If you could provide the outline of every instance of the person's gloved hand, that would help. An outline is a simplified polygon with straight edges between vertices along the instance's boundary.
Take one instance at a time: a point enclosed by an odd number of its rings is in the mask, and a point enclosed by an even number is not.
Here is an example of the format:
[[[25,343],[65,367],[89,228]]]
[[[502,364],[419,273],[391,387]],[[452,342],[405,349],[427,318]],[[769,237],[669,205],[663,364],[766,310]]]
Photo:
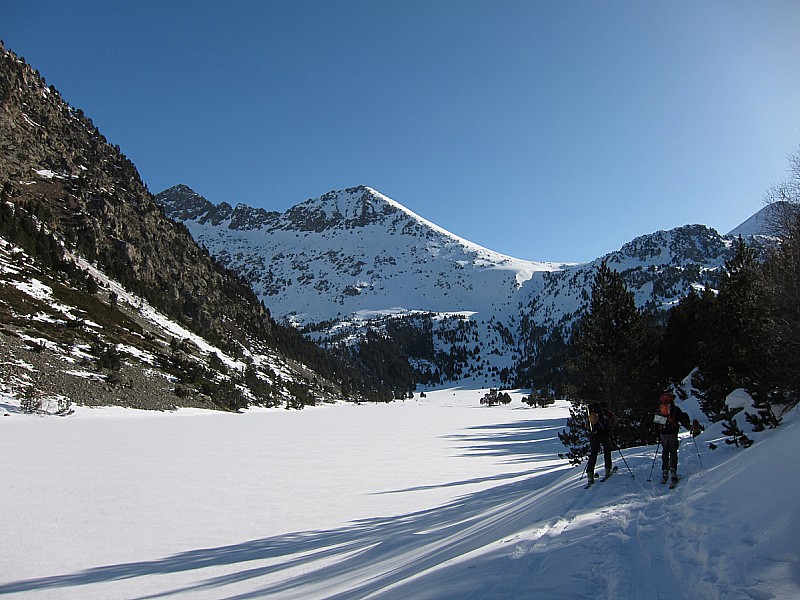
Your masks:
[[[692,426],[691,433],[693,437],[698,437],[703,430],[703,429],[697,419],[692,420]]]

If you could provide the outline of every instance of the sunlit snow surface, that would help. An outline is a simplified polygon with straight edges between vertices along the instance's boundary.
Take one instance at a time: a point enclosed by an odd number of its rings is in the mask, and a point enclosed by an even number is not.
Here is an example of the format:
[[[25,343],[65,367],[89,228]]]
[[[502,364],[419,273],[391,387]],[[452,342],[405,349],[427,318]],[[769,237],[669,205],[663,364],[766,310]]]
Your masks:
[[[585,491],[580,470],[568,467],[557,455],[564,450],[557,438],[568,412],[564,403],[547,409],[529,409],[515,392],[511,405],[491,408],[478,404],[483,391],[458,389],[429,392],[427,397],[384,405],[330,405],[298,411],[257,409],[238,415],[187,409],[172,413],[80,408],[64,418],[23,415],[9,398],[0,398],[0,452],[3,460],[0,597],[32,599],[256,598],[319,599],[682,598],[800,598],[800,551],[795,460],[800,434],[796,412],[787,416],[779,430],[756,435],[753,447],[739,450],[722,442],[719,425],[709,427],[695,446],[690,437],[681,444],[682,481],[674,491],[647,481],[656,448],[627,449],[623,455],[636,477],[632,479],[618,452],[614,457],[621,470],[610,480]],[[683,408],[696,415],[696,404],[690,399]],[[710,452],[707,442],[715,440],[720,448]]]

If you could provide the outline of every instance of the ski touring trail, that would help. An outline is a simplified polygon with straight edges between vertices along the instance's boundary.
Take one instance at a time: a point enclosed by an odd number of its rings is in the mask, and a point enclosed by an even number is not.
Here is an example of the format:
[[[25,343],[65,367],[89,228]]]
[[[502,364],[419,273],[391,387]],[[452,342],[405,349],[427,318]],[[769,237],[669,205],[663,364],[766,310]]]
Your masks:
[[[645,482],[653,447],[627,450],[626,454],[636,477],[618,478],[586,495],[573,493],[581,485],[573,474],[563,476],[516,507],[527,512],[533,520],[528,529],[498,542],[496,551],[484,553],[474,559],[425,576],[420,581],[435,588],[451,577],[446,594],[411,594],[409,598],[489,600],[517,597],[542,597],[560,599],[658,600],[663,598],[751,600],[755,598],[800,597],[800,570],[791,564],[798,556],[798,544],[787,529],[800,522],[794,503],[769,516],[766,532],[747,522],[747,504],[739,505],[742,494],[753,493],[738,489],[736,482],[751,475],[739,471],[738,461],[750,458],[740,452],[718,453],[711,472],[701,466],[699,456],[681,453],[685,472],[681,477],[681,486],[665,496],[659,482]],[[782,482],[761,471],[761,477],[770,479],[765,489],[780,487]],[[772,543],[773,534],[787,541],[786,552]],[[778,581],[755,574],[764,570],[780,574]],[[752,455],[753,469],[769,459]],[[792,448],[787,428],[782,446]],[[404,596],[391,594],[375,597],[398,599]],[[546,519],[536,519],[539,514],[560,515]],[[781,467],[789,473],[788,463]]]

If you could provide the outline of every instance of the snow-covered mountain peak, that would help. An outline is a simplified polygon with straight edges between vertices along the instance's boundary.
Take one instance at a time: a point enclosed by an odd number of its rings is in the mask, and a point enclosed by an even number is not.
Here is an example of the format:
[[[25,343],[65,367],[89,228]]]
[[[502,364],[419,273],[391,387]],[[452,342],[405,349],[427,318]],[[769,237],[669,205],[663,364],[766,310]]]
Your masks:
[[[616,268],[632,263],[657,266],[670,265],[684,265],[692,263],[700,263],[711,260],[715,261],[715,265],[722,264],[727,256],[732,239],[722,237],[714,230],[704,225],[696,224],[683,226],[668,230],[663,230],[640,236],[623,245],[621,249],[606,256],[605,259]]]
[[[318,198],[308,200],[288,209],[282,218],[280,228],[320,233],[335,229],[355,229],[383,223],[396,222],[398,215],[402,218],[408,215],[403,214],[402,206],[379,194],[364,185],[339,191],[331,191]]]
[[[384,203],[395,210],[397,215],[404,215],[420,227],[427,230],[433,234],[438,234],[443,242],[457,245],[467,252],[471,252],[485,260],[493,263],[499,267],[506,266],[513,269],[518,268],[527,273],[532,266],[534,271],[550,271],[563,267],[562,263],[543,262],[518,259],[492,250],[475,243],[453,233],[426,219],[394,200],[369,187],[360,186],[378,201]],[[529,275],[521,280],[523,281],[527,279]]]
[[[292,227],[302,231],[313,231],[319,233],[331,229],[345,230],[368,229],[374,226],[384,228],[393,235],[420,236],[429,239],[439,238],[440,243],[454,243],[471,250],[487,252],[496,257],[503,256],[464,239],[425,219],[398,202],[371,188],[363,185],[338,191],[332,191],[318,198],[308,200],[287,210],[282,221],[285,228]]]
[[[562,265],[519,260],[490,250],[459,237],[425,219],[394,200],[364,185],[324,194],[291,207],[283,213],[270,212],[240,204],[235,209],[225,203],[215,206],[182,185],[158,194],[158,198],[168,215],[186,224],[193,236],[226,264],[244,273],[275,317],[288,317],[297,322],[315,322],[362,311],[381,311],[400,308],[412,311],[451,312],[495,312],[498,306],[509,305],[522,286],[535,272],[558,270]]]
[[[782,201],[777,201],[766,206],[732,230],[726,235],[733,236],[741,236],[745,238],[755,236],[771,236],[779,232],[782,226],[793,221],[797,215],[797,208],[789,203]]]

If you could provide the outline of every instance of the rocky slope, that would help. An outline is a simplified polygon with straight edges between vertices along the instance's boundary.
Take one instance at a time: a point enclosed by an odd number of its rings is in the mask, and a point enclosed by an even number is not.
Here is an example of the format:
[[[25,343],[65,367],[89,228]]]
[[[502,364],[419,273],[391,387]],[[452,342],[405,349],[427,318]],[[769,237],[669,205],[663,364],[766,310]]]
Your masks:
[[[166,405],[187,403],[195,391],[215,400],[217,405],[230,408],[252,401],[268,404],[293,395],[301,403],[320,398],[343,398],[342,386],[355,395],[376,390],[353,365],[349,368],[290,330],[276,325],[245,280],[219,263],[195,242],[185,227],[165,217],[132,164],[117,147],[110,144],[82,112],[69,106],[54,87],[48,87],[37,71],[0,44],[0,229],[10,257],[24,257],[25,270],[4,272],[2,295],[3,335],[36,337],[54,341],[67,356],[74,348],[99,343],[111,347],[132,342],[144,356],[157,356],[167,345],[166,354],[195,372],[179,394],[166,401]],[[114,285],[130,296],[133,305],[149,305],[182,332],[180,336],[193,336],[204,342],[192,344],[186,360],[170,350],[169,327],[161,328],[158,342],[140,340],[142,325],[118,328],[112,325],[131,318],[123,315],[114,295],[102,290],[102,285]],[[55,284],[75,312],[42,328],[35,318],[38,309],[50,314],[46,300],[25,298],[24,289],[42,286],[51,290]],[[238,363],[240,376],[209,364],[213,355],[229,357]],[[108,327],[86,329],[86,321],[110,311]],[[255,369],[248,383],[244,361]],[[62,335],[58,327],[71,327],[70,335]],[[132,351],[129,360],[145,365]],[[17,360],[17,356],[3,355],[5,362]],[[11,341],[2,348],[16,348]]]

